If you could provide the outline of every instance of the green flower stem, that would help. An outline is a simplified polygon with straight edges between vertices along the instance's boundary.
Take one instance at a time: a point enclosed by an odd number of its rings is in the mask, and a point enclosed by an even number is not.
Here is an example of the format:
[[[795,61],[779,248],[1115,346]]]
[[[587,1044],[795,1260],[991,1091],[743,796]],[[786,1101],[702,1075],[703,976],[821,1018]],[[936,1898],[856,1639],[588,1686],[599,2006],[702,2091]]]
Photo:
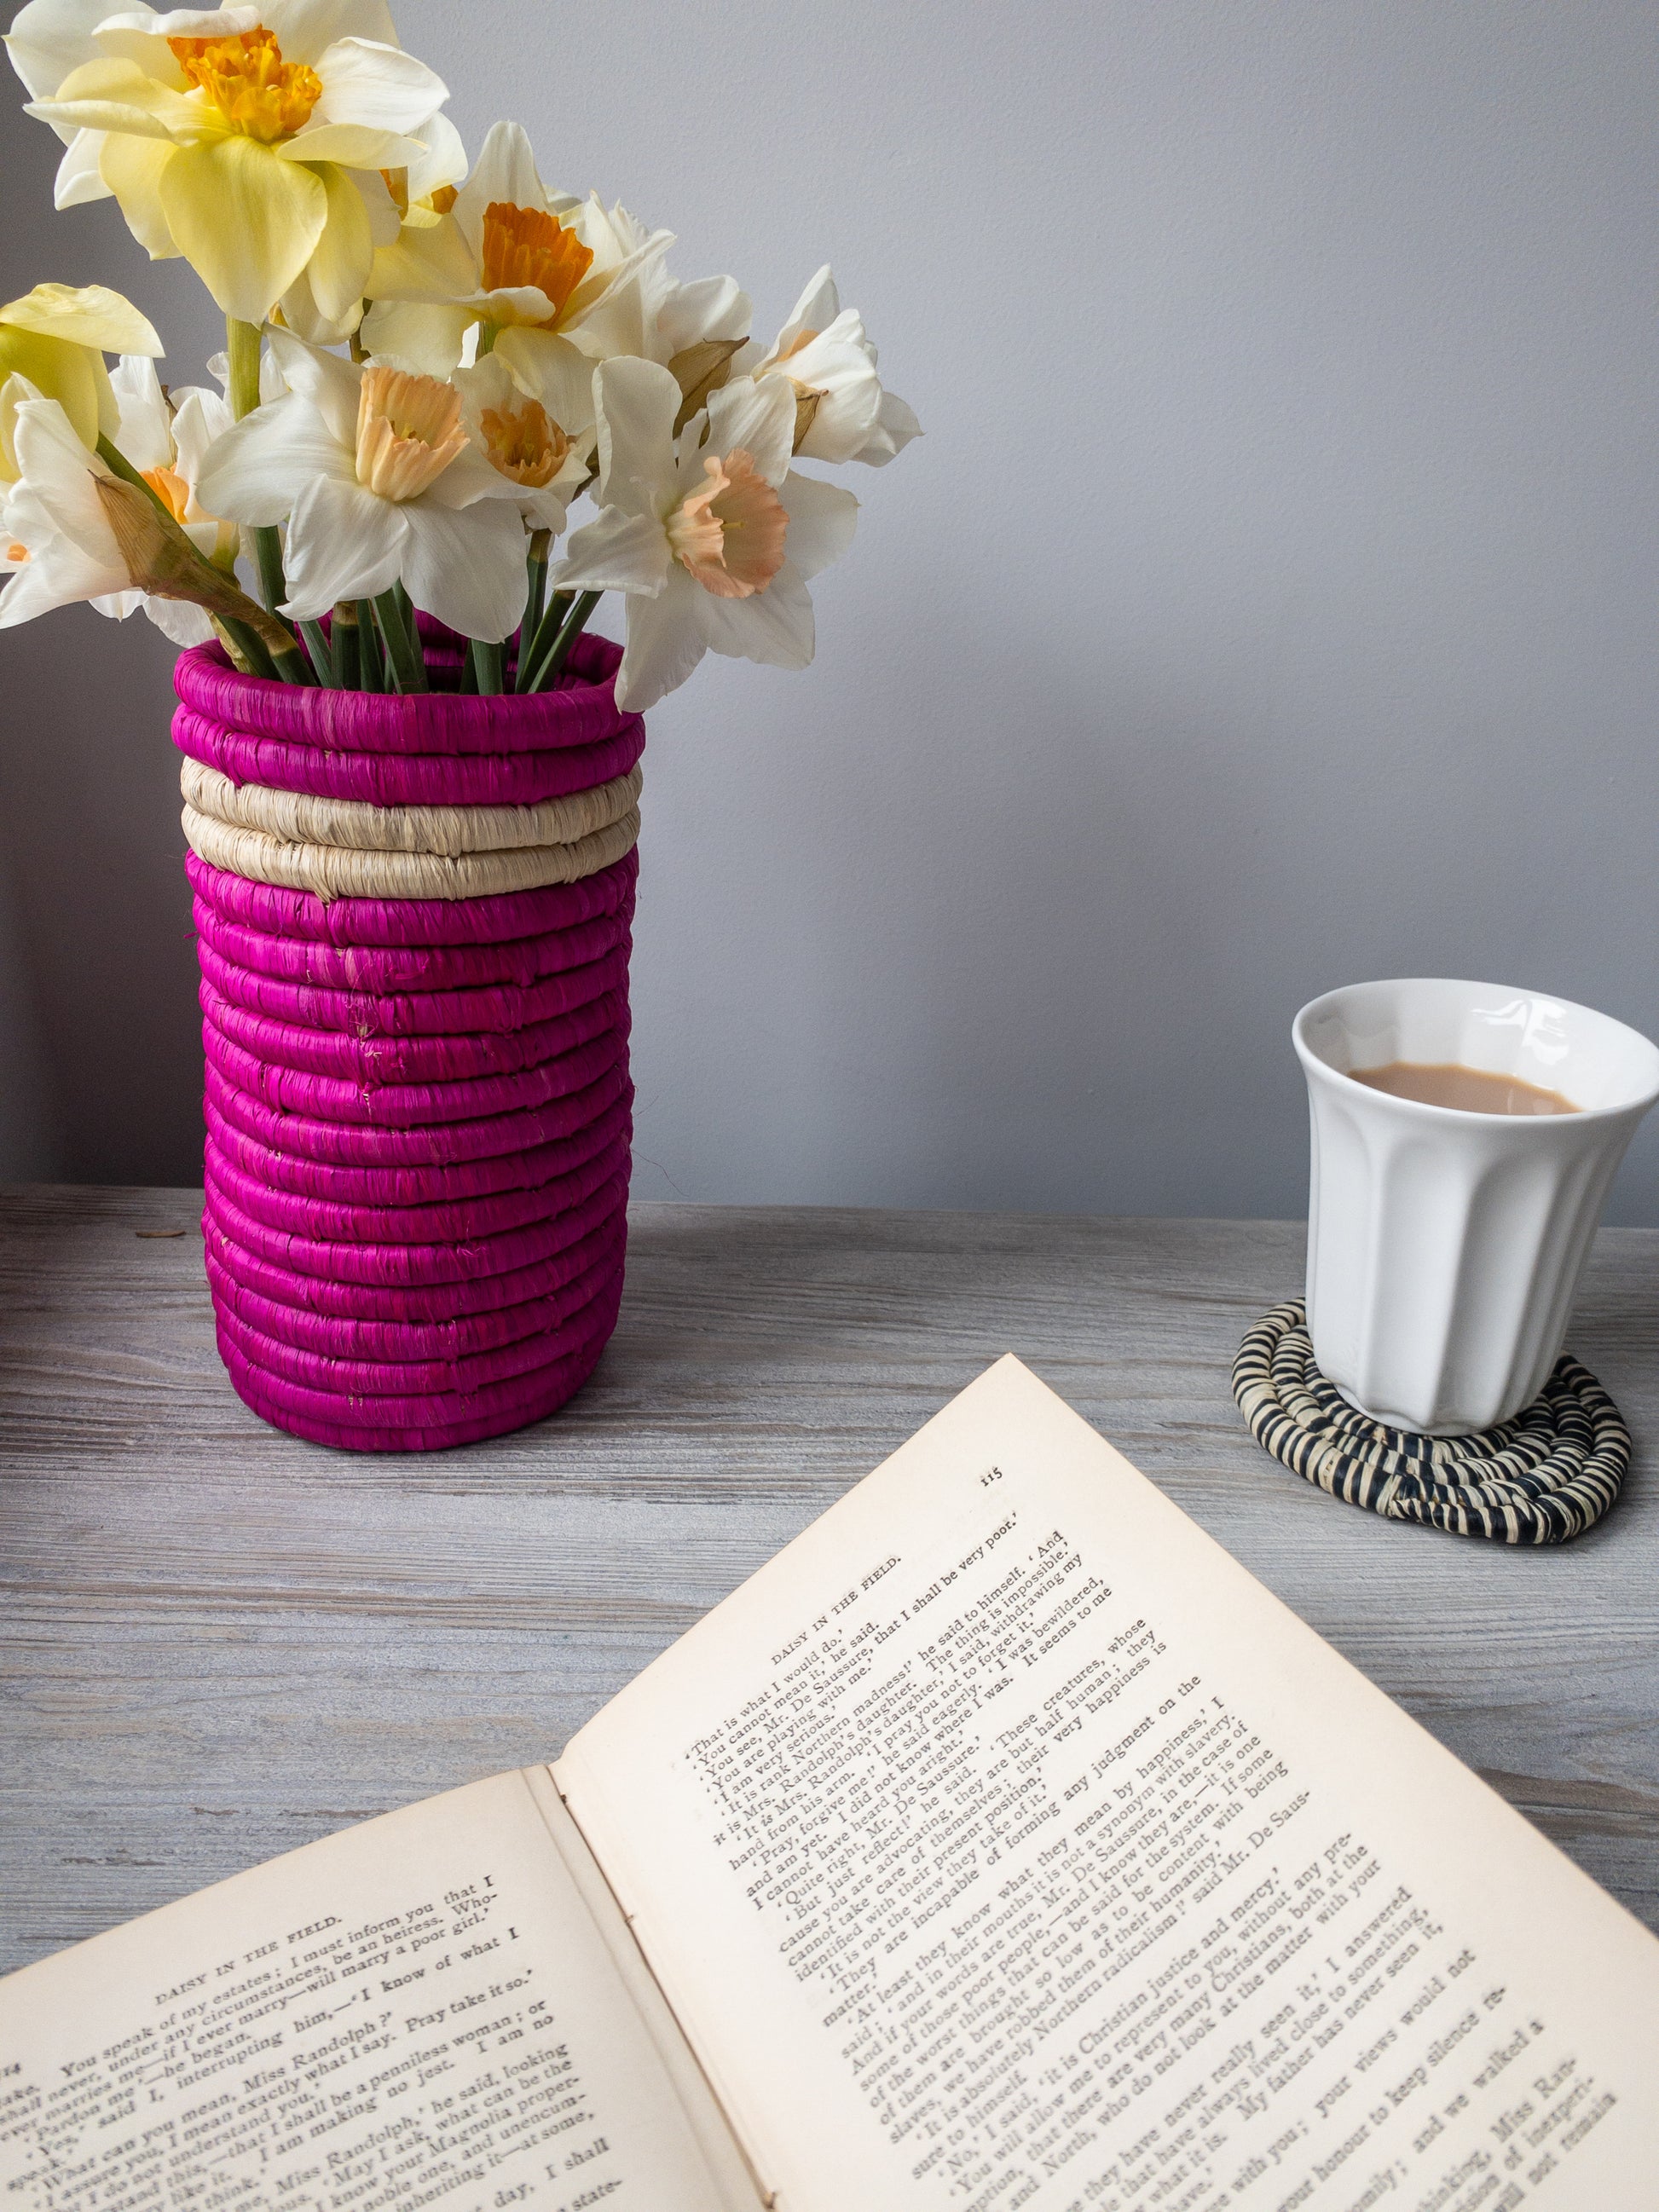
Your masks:
[[[555,592],[548,600],[532,639],[526,635],[521,637],[517,688],[522,691],[532,691],[538,688],[538,679],[544,663],[552,649],[575,595],[567,592]]]
[[[260,404],[260,361],[263,333],[260,325],[227,318],[228,376],[228,397],[234,418],[240,421]]]
[[[603,595],[600,591],[586,591],[577,597],[560,629],[545,664],[537,680],[537,689],[548,690],[563,669],[571,651]]]
[[[326,688],[338,688],[339,680],[336,672],[331,642],[319,621],[309,620],[300,623],[300,629],[309,653],[313,670],[320,684]]]
[[[415,648],[398,596],[396,586],[375,598],[374,606],[390,665],[395,674],[398,690],[407,693],[424,693],[429,689],[423,656]]]
[[[276,673],[283,682],[302,685],[313,685],[319,681],[297,640],[289,632],[289,642],[284,646],[270,641],[268,649]]]
[[[258,574],[261,594],[265,605],[279,622],[287,620],[278,611],[288,595],[280,535],[276,526],[247,526],[247,536],[252,550]]]
[[[459,676],[459,690],[461,696],[476,695],[478,688],[477,665],[470,648],[463,656]]]
[[[263,333],[259,325],[229,318],[227,321],[229,401],[234,420],[240,421],[260,405],[260,361]],[[258,569],[261,593],[266,606],[280,622],[284,619],[276,613],[287,597],[280,533],[275,526],[248,526],[247,534]],[[277,654],[279,666],[288,656]],[[295,660],[301,660],[296,643]]]
[[[551,532],[539,529],[531,536],[528,556],[528,590],[526,605],[520,632],[520,645],[515,688],[520,693],[528,688],[532,647],[543,617]]]
[[[354,601],[342,601],[334,609],[331,635],[334,682],[336,688],[356,690],[361,686],[357,603]]]
[[[500,695],[503,689],[502,666],[503,649],[501,643],[473,640],[469,641],[469,656],[475,672],[477,691],[482,695]]]
[[[372,600],[360,599],[356,603],[356,608],[361,687],[366,691],[380,694],[387,689],[385,664]]]
[[[245,624],[228,616],[222,616],[215,618],[246,664],[249,673],[272,681],[276,676],[276,667],[264,643],[255,633]]]
[[[406,587],[399,580],[392,587],[392,594],[402,615],[412,652],[421,666],[423,675],[427,673],[423,646],[419,629],[416,611]],[[429,688],[424,683],[422,689]]]

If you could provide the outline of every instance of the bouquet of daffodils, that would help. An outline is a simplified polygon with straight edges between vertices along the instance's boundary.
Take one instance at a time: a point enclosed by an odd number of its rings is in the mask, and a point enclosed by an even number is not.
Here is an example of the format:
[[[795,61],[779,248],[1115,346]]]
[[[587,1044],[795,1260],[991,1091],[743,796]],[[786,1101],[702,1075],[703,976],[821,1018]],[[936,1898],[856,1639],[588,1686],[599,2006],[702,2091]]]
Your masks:
[[[416,610],[467,640],[461,683],[482,693],[551,686],[605,591],[624,595],[627,637],[617,702],[642,709],[684,681],[707,649],[788,669],[808,664],[815,642],[808,581],[851,541],[856,498],[793,462],[885,464],[919,429],[912,410],[880,384],[874,347],[823,269],[769,347],[752,339],[750,301],[730,277],[679,282],[666,267],[672,234],[544,185],[524,130],[497,123],[470,167],[434,72],[401,49],[386,0],[289,0],[162,14],[98,0],[28,0],[5,42],[35,115],[64,141],[57,206],[112,197],[151,258],[185,258],[228,319],[216,387],[167,388],[155,371],[163,348],[145,316],[113,290],[42,283],[0,317],[0,628],[80,599],[118,619],[139,608],[181,645],[219,638],[239,668],[262,677],[354,690],[421,691],[431,684]],[[593,511],[566,536],[573,503],[586,493]]]

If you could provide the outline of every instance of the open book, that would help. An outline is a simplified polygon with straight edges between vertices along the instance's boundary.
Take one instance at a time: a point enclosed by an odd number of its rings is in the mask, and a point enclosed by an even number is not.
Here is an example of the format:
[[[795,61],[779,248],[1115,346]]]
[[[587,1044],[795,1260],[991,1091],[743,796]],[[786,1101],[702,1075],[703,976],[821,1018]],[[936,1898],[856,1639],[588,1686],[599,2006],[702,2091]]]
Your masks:
[[[1659,2202],[1659,1944],[1010,1358],[1001,1361],[604,1709],[553,1766],[496,1777],[349,1830],[57,1955],[0,1983],[0,2201],[23,2212],[1299,2212],[1651,2211]]]

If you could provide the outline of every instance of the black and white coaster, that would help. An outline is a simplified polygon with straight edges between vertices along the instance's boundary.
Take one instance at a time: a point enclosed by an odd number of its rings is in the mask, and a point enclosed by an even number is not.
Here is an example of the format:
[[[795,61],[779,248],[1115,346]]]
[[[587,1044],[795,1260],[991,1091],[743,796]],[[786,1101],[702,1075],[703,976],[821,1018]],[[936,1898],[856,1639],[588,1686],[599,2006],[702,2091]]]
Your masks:
[[[1389,1427],[1350,1407],[1316,1365],[1301,1299],[1275,1307],[1247,1334],[1232,1369],[1232,1392],[1256,1441],[1289,1468],[1336,1497],[1389,1518],[1416,1522],[1455,1534],[1525,1546],[1568,1541],[1595,1524],[1616,1500],[1632,1455],[1629,1431],[1609,1395],[1578,1361],[1563,1353],[1540,1396],[1518,1416],[1477,1436],[1439,1438]]]

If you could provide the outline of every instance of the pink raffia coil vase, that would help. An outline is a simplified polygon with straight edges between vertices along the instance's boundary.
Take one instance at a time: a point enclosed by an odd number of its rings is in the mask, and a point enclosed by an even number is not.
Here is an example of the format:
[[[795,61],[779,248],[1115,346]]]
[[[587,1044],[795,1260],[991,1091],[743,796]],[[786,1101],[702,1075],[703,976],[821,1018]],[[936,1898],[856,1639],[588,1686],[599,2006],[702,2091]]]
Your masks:
[[[508,1432],[550,1414],[588,1378],[615,1325],[623,1283],[631,1135],[628,992],[643,722],[614,704],[617,647],[584,637],[556,689],[541,694],[384,696],[293,686],[240,676],[214,646],[185,653],[178,664],[174,741],[181,754],[205,1048],[205,1245],[220,1350],[237,1392],[267,1422],[315,1442],[360,1451],[428,1450]],[[433,629],[428,657],[441,684],[449,640]]]

